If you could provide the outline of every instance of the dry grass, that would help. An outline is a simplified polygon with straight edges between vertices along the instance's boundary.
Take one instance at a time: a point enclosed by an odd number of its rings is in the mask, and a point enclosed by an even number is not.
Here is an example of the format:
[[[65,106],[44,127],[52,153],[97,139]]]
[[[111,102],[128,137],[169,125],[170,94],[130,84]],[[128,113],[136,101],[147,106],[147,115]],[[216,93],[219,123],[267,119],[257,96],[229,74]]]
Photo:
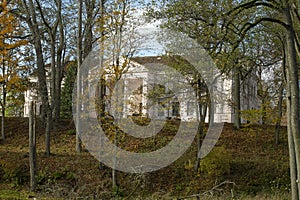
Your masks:
[[[195,162],[196,148],[196,143],[179,159],[170,166],[155,172],[147,173],[142,181],[138,180],[136,175],[118,172],[119,183],[120,187],[118,193],[112,190],[111,183],[111,170],[107,167],[99,171],[99,162],[87,152],[80,154],[75,153],[75,133],[73,125],[68,121],[63,121],[51,134],[51,148],[53,155],[49,157],[43,156],[44,146],[44,133],[42,127],[38,129],[37,141],[38,153],[38,176],[39,180],[38,191],[34,196],[39,198],[64,199],[80,198],[99,199],[175,199],[179,197],[186,197],[182,199],[194,199],[188,197],[194,194],[201,194],[211,189],[217,184],[227,180],[234,182],[237,186],[224,187],[224,193],[229,192],[218,197],[216,193],[211,197],[202,195],[200,199],[265,199],[275,200],[290,199],[288,193],[289,183],[288,154],[285,128],[281,131],[281,145],[274,147],[273,126],[249,127],[240,131],[235,131],[231,124],[226,124],[217,146],[223,146],[232,156],[230,163],[230,174],[214,177],[210,177],[205,174],[195,174],[189,164]],[[0,169],[3,163],[13,163],[9,167],[13,169],[24,165],[28,166],[28,121],[24,119],[8,119],[7,134],[7,138],[0,146]],[[15,180],[4,180],[0,171],[0,199],[25,199],[32,194],[28,192],[29,184],[28,179],[21,183],[15,182]],[[135,151],[140,142],[135,144],[135,140],[127,139],[123,145]],[[161,135],[168,139],[172,136],[171,130],[174,124],[170,124]],[[145,143],[140,145],[143,151],[154,147],[153,143]],[[158,146],[168,141],[159,135],[155,140]],[[236,192],[232,198],[231,189]],[[256,137],[255,131],[258,131],[258,137]],[[248,194],[257,194],[252,197]]]

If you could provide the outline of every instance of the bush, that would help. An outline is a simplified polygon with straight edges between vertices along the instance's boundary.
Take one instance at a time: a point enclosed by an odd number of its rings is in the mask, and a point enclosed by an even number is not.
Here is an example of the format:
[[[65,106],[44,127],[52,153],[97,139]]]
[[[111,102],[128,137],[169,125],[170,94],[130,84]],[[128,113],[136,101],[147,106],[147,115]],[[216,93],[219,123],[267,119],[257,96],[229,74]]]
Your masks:
[[[230,172],[230,164],[231,156],[229,152],[228,153],[224,147],[215,147],[206,157],[201,160],[200,168],[200,172],[202,172],[207,174],[210,176],[220,176],[231,173]]]
[[[29,168],[27,165],[23,164],[18,164],[14,162],[8,162],[2,161],[4,162],[0,162],[1,175],[3,179],[3,180],[12,182],[12,183],[16,185],[20,185],[29,180]]]

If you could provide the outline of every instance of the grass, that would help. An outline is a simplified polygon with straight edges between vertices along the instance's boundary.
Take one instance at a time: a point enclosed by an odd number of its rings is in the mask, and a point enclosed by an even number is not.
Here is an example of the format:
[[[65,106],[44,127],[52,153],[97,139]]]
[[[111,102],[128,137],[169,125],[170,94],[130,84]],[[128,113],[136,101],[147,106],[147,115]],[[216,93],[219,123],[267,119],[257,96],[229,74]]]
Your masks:
[[[225,181],[234,182],[234,186],[230,184],[224,185],[216,190],[212,191],[212,197],[202,195],[200,199],[289,199],[289,174],[288,149],[285,126],[281,131],[281,142],[278,146],[274,146],[274,127],[264,125],[255,127],[249,126],[239,131],[233,129],[232,124],[225,124],[221,137],[217,144],[218,149],[224,149],[212,158],[219,158],[212,160],[214,167],[212,175],[204,170],[194,174],[193,167],[197,153],[196,140],[191,147],[183,156],[169,166],[158,171],[140,175],[117,172],[119,186],[117,190],[112,190],[111,179],[111,169],[105,167],[100,170],[98,161],[86,151],[80,154],[75,153],[75,135],[74,127],[70,120],[65,120],[56,126],[51,135],[51,148],[52,154],[49,158],[44,156],[44,135],[43,128],[39,126],[37,130],[38,174],[38,188],[36,193],[29,193],[28,166],[28,120],[21,118],[9,118],[6,123],[7,139],[0,144],[0,199],[27,199],[34,196],[40,199],[72,199],[76,198],[97,199],[171,199],[183,197],[187,199],[193,199],[191,196],[209,191],[217,185]],[[121,146],[133,152],[149,152],[168,143],[176,134],[172,131],[177,128],[180,121],[170,121],[164,129],[154,138],[139,141],[134,138],[123,136]],[[222,158],[223,150],[230,155],[227,161],[229,169],[218,168],[217,160]],[[253,134],[253,130],[259,130],[258,134]]]
[[[246,195],[241,195],[233,197],[231,195],[213,196],[201,196],[200,199],[203,200],[289,200],[290,198],[290,194],[288,193],[284,193],[282,194],[258,194],[254,196]],[[19,200],[34,199],[35,195],[34,193],[29,193],[25,191],[7,190],[0,190],[0,199],[9,200]],[[143,200],[164,200],[162,199],[171,200],[178,199],[178,197],[175,197],[169,194],[162,194],[156,193],[151,196],[147,196],[130,198],[128,199]],[[54,200],[58,200],[62,198],[52,198],[42,197],[44,198],[39,198],[37,199]],[[196,200],[197,200],[197,197],[186,197],[183,199]],[[124,199],[122,198],[117,198],[117,197],[114,199]]]
[[[14,200],[19,199],[21,200],[26,199],[30,199],[28,198],[34,197],[35,194],[27,191],[21,190],[22,191],[11,189],[0,189],[0,199],[11,200],[9,199]]]

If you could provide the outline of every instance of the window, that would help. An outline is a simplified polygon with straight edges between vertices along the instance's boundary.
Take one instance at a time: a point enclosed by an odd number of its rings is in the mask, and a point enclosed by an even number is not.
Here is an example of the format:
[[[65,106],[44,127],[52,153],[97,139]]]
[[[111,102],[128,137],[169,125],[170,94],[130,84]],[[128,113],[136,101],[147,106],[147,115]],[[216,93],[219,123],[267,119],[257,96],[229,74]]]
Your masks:
[[[143,104],[141,103],[139,103],[139,116],[143,116],[142,115]]]
[[[140,85],[137,90],[138,95],[139,94],[143,94],[143,85]]]
[[[172,105],[172,115],[175,116],[180,116],[179,111],[180,111],[179,102],[173,102]]]
[[[224,109],[225,105],[223,103],[219,105],[220,107],[220,113],[224,113]]]
[[[165,104],[163,101],[164,100],[159,99],[161,100],[158,100],[158,105],[159,103],[158,110],[158,116],[163,117],[161,116],[165,116],[166,105]]]

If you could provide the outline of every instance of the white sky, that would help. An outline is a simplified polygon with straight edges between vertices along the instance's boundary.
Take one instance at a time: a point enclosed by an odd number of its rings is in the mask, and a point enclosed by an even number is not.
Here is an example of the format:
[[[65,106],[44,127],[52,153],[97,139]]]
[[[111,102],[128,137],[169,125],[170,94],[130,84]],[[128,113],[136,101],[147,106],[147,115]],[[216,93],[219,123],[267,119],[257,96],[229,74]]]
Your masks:
[[[157,41],[157,37],[160,33],[160,27],[159,27],[161,23],[160,21],[154,21],[156,22],[152,22],[142,23],[138,28],[138,34],[142,36],[142,43],[140,47],[139,47],[137,51],[136,56],[152,56],[161,55],[164,51],[164,49],[162,45]],[[143,8],[139,11],[134,13],[134,17],[138,18],[139,19],[144,18],[143,13]]]

